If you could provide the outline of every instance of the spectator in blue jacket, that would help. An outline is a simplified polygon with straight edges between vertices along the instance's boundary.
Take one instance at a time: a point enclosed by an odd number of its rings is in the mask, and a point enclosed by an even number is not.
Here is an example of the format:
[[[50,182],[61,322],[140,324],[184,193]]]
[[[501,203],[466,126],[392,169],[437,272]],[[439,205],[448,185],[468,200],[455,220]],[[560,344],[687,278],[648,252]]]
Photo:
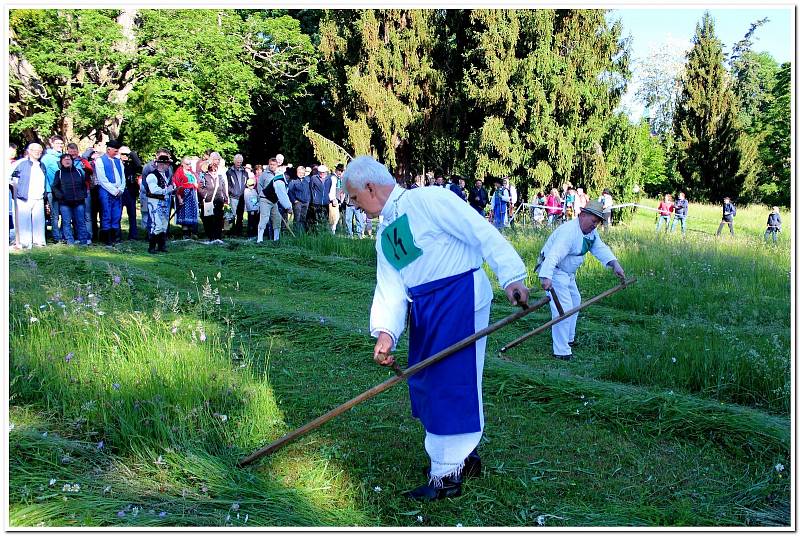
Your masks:
[[[59,168],[59,162],[64,146],[64,141],[62,137],[58,135],[53,135],[48,140],[48,147],[41,159],[41,163],[44,165],[46,172],[45,190],[47,203],[50,208],[50,221],[53,239],[56,243],[63,240],[59,226],[59,217],[60,213],[58,201],[53,195],[52,190],[52,186],[55,175]]]
[[[297,232],[302,232],[307,231],[307,217],[311,195],[309,179],[306,175],[306,170],[304,166],[298,166],[296,169],[296,175],[290,182],[288,190],[288,195],[293,208],[294,227]]]
[[[311,176],[310,181],[310,190],[311,198],[307,221],[309,229],[319,225],[325,224],[328,220],[328,205],[330,202],[331,179],[328,175],[328,168],[324,164],[317,167],[317,173]]]
[[[724,225],[727,224],[729,228],[731,236],[734,236],[734,230],[733,219],[736,214],[736,207],[731,201],[729,197],[725,197],[723,201],[723,209],[722,220],[719,225],[719,226],[715,236],[719,237]]]
[[[677,201],[675,202],[673,220],[670,228],[670,232],[674,231],[677,221],[680,221],[682,235],[685,237],[686,231],[686,218],[688,214],[688,202],[686,199],[684,192],[679,192]]]
[[[773,243],[777,243],[777,238],[778,234],[781,230],[781,224],[782,224],[779,212],[779,207],[773,206],[772,211],[768,216],[767,224],[767,228],[765,232],[765,241],[768,241],[770,236],[771,236]]]

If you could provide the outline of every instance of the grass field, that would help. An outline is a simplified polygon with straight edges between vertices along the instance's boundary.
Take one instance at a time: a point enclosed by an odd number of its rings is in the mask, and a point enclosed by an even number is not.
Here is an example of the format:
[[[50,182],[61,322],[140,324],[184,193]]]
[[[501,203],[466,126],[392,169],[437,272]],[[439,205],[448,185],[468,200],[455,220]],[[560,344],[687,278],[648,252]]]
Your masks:
[[[488,340],[484,384],[486,425],[481,447],[483,477],[466,481],[463,497],[427,504],[407,501],[399,494],[422,483],[421,470],[426,463],[421,426],[411,417],[406,387],[399,386],[357,407],[248,469],[234,467],[241,457],[388,378],[393,373],[372,363],[368,316],[375,279],[374,241],[325,236],[283,237],[279,245],[230,240],[225,246],[172,241],[168,255],[147,255],[145,242],[124,243],[115,249],[53,246],[10,255],[10,334],[9,497],[11,526],[450,526],[787,526],[792,523],[790,437],[791,433],[790,214],[783,214],[784,230],[776,247],[763,242],[767,208],[739,209],[735,237],[714,238],[720,208],[691,205],[688,235],[655,235],[655,214],[642,209],[603,236],[637,284],[586,310],[578,324],[579,347],[572,362],[552,360],[549,332],[533,338],[499,357],[502,345],[548,320],[549,313],[537,311]],[[577,274],[584,300],[616,284],[614,276],[590,257]],[[548,232],[519,228],[507,235],[531,269]],[[513,312],[496,283],[492,321]],[[405,364],[406,338],[395,355]]]

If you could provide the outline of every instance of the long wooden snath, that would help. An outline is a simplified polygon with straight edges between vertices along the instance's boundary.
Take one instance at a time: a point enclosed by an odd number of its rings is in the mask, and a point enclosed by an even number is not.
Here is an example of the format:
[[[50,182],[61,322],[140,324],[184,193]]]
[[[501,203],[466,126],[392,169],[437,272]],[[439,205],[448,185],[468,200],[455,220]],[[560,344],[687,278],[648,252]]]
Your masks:
[[[398,372],[396,376],[362,393],[354,398],[323,415],[292,431],[239,461],[237,467],[244,467],[264,456],[270,454],[290,442],[311,431],[355,406],[381,393],[419,371],[438,362],[509,324],[514,322],[547,304],[550,300],[549,295],[539,300],[462,340],[405,370]]]
[[[636,278],[631,278],[624,281],[620,284],[584,302],[570,310],[562,313],[557,317],[528,333],[523,335],[501,348],[499,352],[504,353],[509,349],[521,343],[557,323],[604,298],[623,289],[636,282]]]

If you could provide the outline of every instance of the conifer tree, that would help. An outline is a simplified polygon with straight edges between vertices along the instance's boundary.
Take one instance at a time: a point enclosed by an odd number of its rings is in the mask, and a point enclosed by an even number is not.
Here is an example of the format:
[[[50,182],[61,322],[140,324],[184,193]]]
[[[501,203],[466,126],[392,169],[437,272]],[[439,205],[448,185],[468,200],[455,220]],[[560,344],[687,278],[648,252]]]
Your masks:
[[[682,78],[681,90],[674,117],[674,129],[679,169],[688,196],[708,200],[721,200],[724,196],[737,197],[746,181],[751,180],[757,164],[754,152],[750,150],[749,141],[743,139],[743,132],[737,121],[737,104],[732,90],[730,77],[724,68],[722,46],[714,31],[714,22],[707,11],[697,25],[692,47],[687,56],[687,65]]]

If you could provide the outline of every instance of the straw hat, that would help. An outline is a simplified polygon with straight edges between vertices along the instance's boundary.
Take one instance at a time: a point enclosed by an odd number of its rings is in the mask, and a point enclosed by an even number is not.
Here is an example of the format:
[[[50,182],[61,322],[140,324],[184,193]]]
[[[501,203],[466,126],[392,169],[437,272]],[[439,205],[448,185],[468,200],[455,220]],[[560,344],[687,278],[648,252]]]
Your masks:
[[[590,200],[585,207],[581,207],[581,213],[586,212],[596,216],[601,219],[604,219],[602,206],[599,201],[594,200]]]

